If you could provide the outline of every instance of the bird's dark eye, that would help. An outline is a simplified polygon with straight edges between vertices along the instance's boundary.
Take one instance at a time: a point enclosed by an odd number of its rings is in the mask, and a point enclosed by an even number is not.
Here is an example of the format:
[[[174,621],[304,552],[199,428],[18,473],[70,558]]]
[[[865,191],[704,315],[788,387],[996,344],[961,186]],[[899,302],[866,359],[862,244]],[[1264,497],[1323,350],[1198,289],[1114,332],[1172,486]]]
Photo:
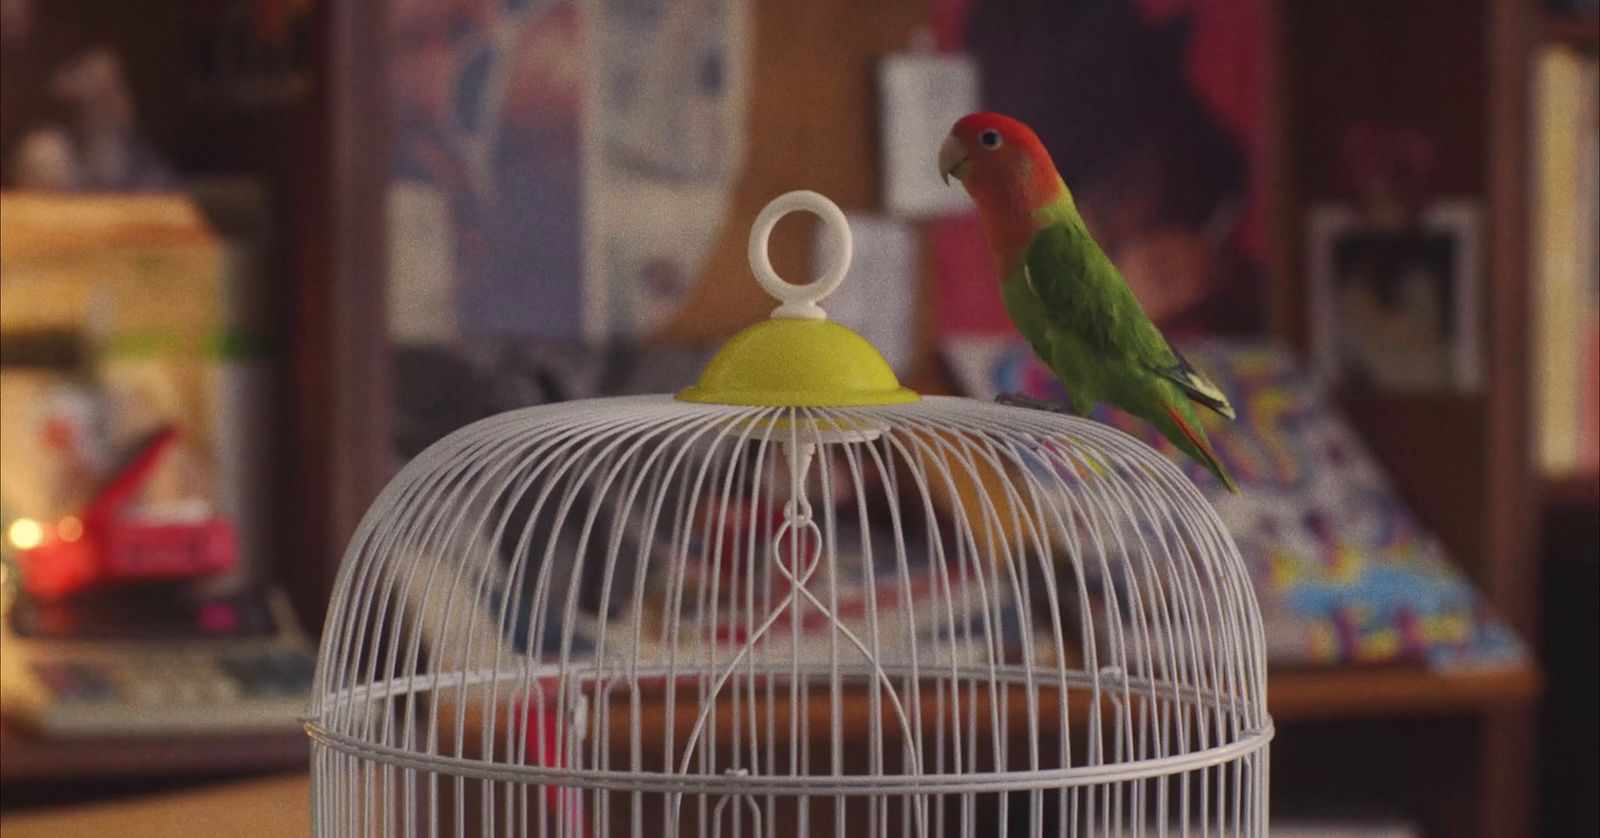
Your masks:
[[[992,150],[1001,146],[1002,142],[1002,138],[999,132],[993,129],[988,129],[980,133],[979,137],[979,141],[982,147],[986,149]]]

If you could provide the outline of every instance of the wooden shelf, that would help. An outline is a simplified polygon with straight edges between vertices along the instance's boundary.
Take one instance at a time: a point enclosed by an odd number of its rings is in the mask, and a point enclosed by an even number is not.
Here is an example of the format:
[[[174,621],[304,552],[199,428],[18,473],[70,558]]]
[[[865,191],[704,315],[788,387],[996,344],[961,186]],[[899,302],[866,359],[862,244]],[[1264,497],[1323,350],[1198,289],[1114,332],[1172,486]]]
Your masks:
[[[1540,489],[1541,501],[1546,511],[1556,511],[1579,510],[1585,508],[1594,509],[1600,506],[1600,473],[1542,477],[1540,481]]]
[[[1600,15],[1571,13],[1547,13],[1541,22],[1539,33],[1542,40],[1547,43],[1562,43],[1585,48],[1600,48]]]
[[[239,774],[291,768],[302,768],[309,764],[309,740],[302,731],[260,735],[70,741],[48,741],[35,739],[7,724],[0,724],[0,782],[97,779],[120,777],[148,778],[165,776]]]
[[[1278,671],[1269,675],[1268,706],[1276,722],[1453,715],[1464,716],[1532,705],[1543,687],[1542,675],[1534,664],[1524,664],[1444,673],[1413,667],[1339,667]],[[629,743],[637,725],[647,756],[654,757],[670,722],[681,744],[701,720],[694,696],[686,692],[669,717],[659,686],[644,687],[636,719],[630,708],[627,691],[618,690],[608,717],[609,733],[604,739],[613,743]],[[873,713],[866,691],[852,686],[843,696],[838,723],[846,741],[863,741],[871,735]],[[826,693],[819,690],[800,713],[806,720],[803,727],[820,741],[828,735],[834,719]],[[1041,684],[1033,694],[1043,731],[1052,731],[1063,716],[1061,694]],[[1015,685],[1005,693],[1000,717],[1011,719],[1013,734],[1022,732],[1029,713],[1028,693]],[[1064,712],[1075,727],[1087,723],[1092,700],[1087,690],[1073,687]],[[715,740],[728,741],[736,737],[732,727],[739,716],[725,700],[712,720]],[[464,728],[467,747],[481,739],[484,720],[481,707],[469,703]],[[976,719],[991,717],[991,695],[981,690],[970,695]],[[771,711],[777,719],[790,718],[790,696],[782,688],[774,694]],[[924,723],[932,720],[931,709],[942,703],[930,685],[920,697]],[[449,704],[442,706],[440,729],[452,729],[457,721]],[[502,731],[509,722],[510,705],[499,706],[494,724]],[[887,724],[893,719],[886,703],[880,710]]]
[[[1299,670],[1272,673],[1268,687],[1269,705],[1276,721],[1465,713],[1529,704],[1538,696],[1543,680],[1535,665],[1527,664],[1503,668],[1444,673],[1411,668]]]

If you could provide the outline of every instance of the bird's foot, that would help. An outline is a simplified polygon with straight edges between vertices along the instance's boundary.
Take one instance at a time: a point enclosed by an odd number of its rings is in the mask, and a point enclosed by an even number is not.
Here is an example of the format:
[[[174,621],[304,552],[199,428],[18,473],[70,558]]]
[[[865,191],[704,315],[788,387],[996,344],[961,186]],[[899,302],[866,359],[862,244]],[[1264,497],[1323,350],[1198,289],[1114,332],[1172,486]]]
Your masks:
[[[1073,416],[1080,416],[1079,412],[1070,401],[1059,400],[1037,399],[1021,393],[1012,392],[999,394],[995,399],[996,403],[1003,405],[1063,414]]]

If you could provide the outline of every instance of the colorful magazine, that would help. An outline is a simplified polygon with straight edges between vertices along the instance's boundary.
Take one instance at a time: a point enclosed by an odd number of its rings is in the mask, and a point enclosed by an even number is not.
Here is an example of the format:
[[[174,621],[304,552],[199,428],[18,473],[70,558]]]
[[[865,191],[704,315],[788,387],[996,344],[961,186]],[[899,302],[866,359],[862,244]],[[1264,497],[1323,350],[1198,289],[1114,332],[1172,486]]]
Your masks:
[[[1488,611],[1481,596],[1447,556],[1441,542],[1416,520],[1359,438],[1304,375],[1290,352],[1266,343],[1213,340],[1185,346],[1185,355],[1230,395],[1239,417],[1232,423],[1203,411],[1207,434],[1242,489],[1234,496],[1137,418],[1101,406],[1093,417],[1134,435],[1179,462],[1212,503],[1233,536],[1253,578],[1264,616],[1270,660],[1277,664],[1426,663],[1437,667],[1491,665],[1520,659],[1526,653],[1514,634]],[[950,339],[943,350],[965,394],[986,400],[1007,391],[1039,398],[1064,398],[1062,387],[1022,341],[987,337]]]

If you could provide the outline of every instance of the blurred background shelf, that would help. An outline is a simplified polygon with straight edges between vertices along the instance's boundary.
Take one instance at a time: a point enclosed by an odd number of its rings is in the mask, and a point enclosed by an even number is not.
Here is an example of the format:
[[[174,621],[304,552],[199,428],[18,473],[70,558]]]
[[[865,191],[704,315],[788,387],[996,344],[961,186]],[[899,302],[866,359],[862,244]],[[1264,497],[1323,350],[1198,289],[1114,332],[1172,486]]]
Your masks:
[[[1564,43],[1581,47],[1593,48],[1600,47],[1600,15],[1579,13],[1549,12],[1544,16],[1539,28],[1539,34],[1542,40],[1551,43]]]
[[[41,741],[0,722],[0,780],[6,783],[139,777],[143,779],[178,776],[198,776],[209,777],[305,767],[309,758],[308,741],[302,731],[246,736],[68,741]]]
[[[1538,698],[1542,680],[1537,668],[1528,664],[1501,668],[1443,673],[1414,668],[1334,669],[1273,672],[1269,680],[1269,704],[1276,721],[1283,722],[1475,712],[1528,705]]]
[[[1543,505],[1548,510],[1573,510],[1592,509],[1600,505],[1600,473],[1553,476],[1542,477],[1540,481],[1540,494]]]

